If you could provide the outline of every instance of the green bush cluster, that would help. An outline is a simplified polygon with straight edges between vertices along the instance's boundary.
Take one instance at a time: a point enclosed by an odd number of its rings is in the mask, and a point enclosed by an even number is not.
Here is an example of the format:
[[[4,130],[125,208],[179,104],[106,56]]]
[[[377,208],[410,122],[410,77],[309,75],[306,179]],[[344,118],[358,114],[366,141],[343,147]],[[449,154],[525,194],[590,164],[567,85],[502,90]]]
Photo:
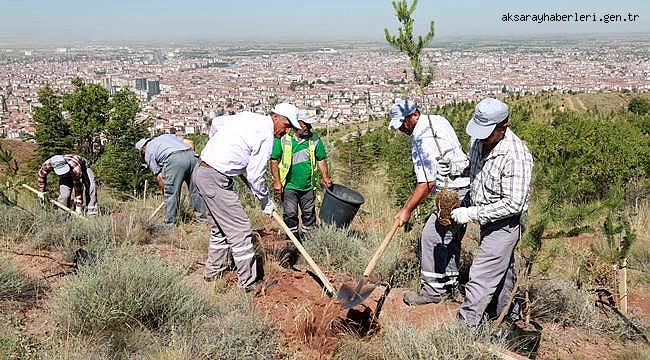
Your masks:
[[[534,284],[531,288],[531,316],[538,321],[551,322],[563,326],[569,326],[597,332],[604,335],[622,339],[632,339],[637,337],[629,326],[611,312],[594,306],[595,294],[587,290],[575,288],[572,284],[561,281],[553,281],[545,284]],[[631,318],[638,323],[639,319],[632,314]]]
[[[554,203],[582,204],[619,197],[621,193],[632,190],[627,187],[635,179],[647,179],[650,174],[650,139],[642,133],[640,122],[641,116],[622,112],[611,114],[603,114],[595,112],[583,113],[568,112],[555,114],[550,122],[528,122],[526,118],[518,116],[515,108],[512,119],[512,127],[517,134],[527,142],[535,159],[534,184],[537,189],[547,190]]]
[[[195,325],[201,316],[206,314],[210,307],[206,295],[187,283],[183,277],[183,269],[169,265],[157,257],[146,255],[135,255],[126,250],[119,250],[113,254],[105,256],[98,264],[85,266],[81,268],[76,276],[65,283],[52,296],[52,313],[60,327],[76,334],[86,334],[100,332],[118,332],[125,329],[145,328],[154,330],[165,327]]]
[[[361,275],[376,250],[383,239],[383,232],[376,233],[360,234],[347,229],[341,229],[331,225],[325,225],[307,233],[303,244],[308,252],[318,264],[337,271],[357,275]],[[408,286],[419,278],[419,263],[417,258],[401,251],[399,242],[395,238],[382,255],[373,273],[396,286]]]
[[[382,336],[367,345],[363,340],[349,341],[338,348],[334,359],[405,359],[498,359],[502,358],[498,351],[507,347],[507,340],[503,337],[491,336],[492,331],[487,323],[475,329],[471,329],[458,322],[452,322],[437,327],[431,326],[423,328],[417,328],[407,323],[396,323],[390,324],[384,329]]]

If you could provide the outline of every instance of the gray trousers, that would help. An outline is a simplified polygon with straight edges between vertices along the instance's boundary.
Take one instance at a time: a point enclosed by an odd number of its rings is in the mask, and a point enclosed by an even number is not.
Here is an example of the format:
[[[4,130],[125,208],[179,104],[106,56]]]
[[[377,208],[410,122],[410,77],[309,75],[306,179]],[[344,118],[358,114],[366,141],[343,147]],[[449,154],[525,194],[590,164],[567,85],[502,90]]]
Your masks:
[[[516,276],[514,254],[514,250],[520,238],[520,216],[518,215],[480,226],[480,245],[470,269],[469,280],[465,287],[465,298],[459,310],[459,318],[469,325],[474,326],[479,324],[485,314],[491,318],[497,317],[506,304],[514,287]],[[509,311],[509,316],[513,321],[521,317],[521,307],[518,301],[514,301]]]
[[[211,229],[211,233],[208,250],[208,255],[204,269],[204,276],[209,278],[222,275],[229,265],[229,249],[231,250],[237,271],[239,288],[245,288],[254,283],[258,278],[257,260],[252,242],[251,223],[240,202],[237,194],[234,190],[234,180],[213,169],[197,166],[194,171],[192,176],[200,194],[205,201],[208,212],[207,219]]]
[[[299,209],[302,221],[302,232],[305,233],[313,229],[316,222],[315,203],[315,190],[305,191],[301,191],[289,189],[285,189],[282,196],[283,219],[285,223],[296,237],[300,239],[301,238],[298,226],[299,224]]]
[[[459,265],[462,239],[466,231],[466,225],[458,225],[454,223],[449,226],[443,226],[437,222],[437,215],[434,211],[423,228],[420,244],[421,266],[421,294],[428,297],[435,298],[439,298],[451,294],[458,286]],[[468,188],[457,191],[461,200],[466,196]]]
[[[192,151],[185,151],[171,154],[164,163],[162,173],[164,185],[165,210],[165,223],[172,224],[175,220],[180,199],[182,186],[184,182],[187,184],[190,196],[194,209],[196,217],[205,217],[205,204],[192,180],[192,172],[196,165],[197,160]]]
[[[87,212],[92,213],[96,213],[97,209],[97,193],[95,181],[95,175],[90,167],[86,167],[82,180],[84,191],[84,199]],[[59,196],[57,200],[60,203],[70,208],[71,206],[70,200],[73,188],[73,177],[59,176]]]

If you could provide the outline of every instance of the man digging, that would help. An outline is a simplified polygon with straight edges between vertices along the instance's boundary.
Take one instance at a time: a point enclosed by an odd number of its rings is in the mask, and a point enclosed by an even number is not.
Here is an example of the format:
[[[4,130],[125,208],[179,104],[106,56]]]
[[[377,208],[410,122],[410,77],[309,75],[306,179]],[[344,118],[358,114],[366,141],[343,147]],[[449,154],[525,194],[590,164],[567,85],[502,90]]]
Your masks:
[[[390,119],[389,129],[398,130],[412,137],[412,157],[417,183],[410,197],[395,217],[402,225],[408,222],[413,211],[431,192],[435,193],[445,190],[457,194],[459,199],[463,199],[468,191],[469,179],[462,174],[468,163],[467,157],[464,153],[452,126],[444,117],[437,115],[422,115],[415,104],[407,100],[399,100],[389,110]],[[462,237],[465,233],[465,225],[458,224],[440,223],[438,216],[434,211],[428,219],[423,229],[420,243],[421,257],[421,289],[419,293],[409,292],[404,294],[403,301],[409,305],[417,305],[440,302],[446,298],[454,296],[458,286],[458,270]]]
[[[47,178],[48,173],[54,171],[59,178],[59,195],[57,202],[69,208],[72,189],[74,189],[75,199],[74,197],[75,210],[78,215],[82,215],[84,204],[84,196],[85,194],[86,215],[98,215],[97,194],[95,180],[95,175],[89,165],[87,160],[78,155],[70,154],[64,155],[54,155],[43,163],[38,173],[38,196],[41,201],[44,201],[46,196]]]
[[[465,224],[471,221],[480,222],[480,245],[470,269],[469,281],[465,286],[465,298],[459,310],[459,318],[470,326],[477,326],[485,315],[494,319],[507,304],[516,280],[514,257],[514,250],[521,236],[520,217],[527,209],[530,196],[530,184],[533,165],[533,159],[528,147],[509,128],[509,111],[507,105],[497,99],[486,98],[477,105],[473,116],[468,123],[466,131],[473,139],[470,151],[470,190],[471,206],[456,208],[450,215],[457,224]],[[510,320],[518,320],[521,315],[521,308],[518,302],[514,302],[508,311]]]
[[[187,184],[190,196],[195,212],[195,218],[205,217],[205,205],[191,179],[192,172],[197,162],[193,148],[182,139],[172,134],[164,134],[156,137],[140,139],[135,145],[142,158],[155,176],[160,189],[164,193],[165,205],[165,223],[172,226],[175,221],[183,183]]]
[[[229,264],[229,248],[237,268],[238,286],[246,291],[252,291],[263,276],[258,270],[258,266],[252,241],[251,224],[234,188],[234,177],[245,174],[246,181],[251,190],[260,201],[262,210],[267,216],[272,216],[275,206],[270,196],[264,177],[272,151],[274,139],[284,136],[291,126],[300,129],[297,119],[297,107],[287,103],[282,103],[273,108],[271,117],[248,112],[237,113],[235,120],[226,122],[210,139],[201,154],[199,164],[193,174],[193,179],[208,209],[208,222],[211,228],[208,255],[204,269],[204,281],[211,281],[223,275]]]

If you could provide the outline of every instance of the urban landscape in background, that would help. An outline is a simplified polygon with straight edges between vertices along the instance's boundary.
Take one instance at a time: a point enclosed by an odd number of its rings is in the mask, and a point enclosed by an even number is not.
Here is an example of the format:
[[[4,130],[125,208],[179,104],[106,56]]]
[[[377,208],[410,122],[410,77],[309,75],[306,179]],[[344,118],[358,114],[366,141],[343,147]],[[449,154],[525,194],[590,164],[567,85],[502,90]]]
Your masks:
[[[395,99],[403,96],[408,86],[404,71],[409,66],[404,56],[382,44],[362,43],[229,46],[204,45],[128,46],[75,46],[52,48],[25,48],[0,45],[0,136],[6,138],[22,138],[34,132],[33,111],[38,104],[37,91],[48,82],[57,93],[73,90],[71,79],[78,76],[90,83],[102,84],[112,94],[127,86],[139,95],[142,106],[140,119],[150,119],[153,133],[175,133],[181,135],[207,133],[212,117],[231,112],[244,110],[267,112],[273,102],[288,101],[311,111],[318,119],[318,126],[363,122],[376,117],[383,117]],[[472,40],[436,42],[426,52],[426,62],[435,65],[435,79],[425,92],[431,106],[486,97],[554,91],[570,92],[643,91],[650,89],[650,49],[647,37],[627,37],[623,38],[540,39],[489,41]]]

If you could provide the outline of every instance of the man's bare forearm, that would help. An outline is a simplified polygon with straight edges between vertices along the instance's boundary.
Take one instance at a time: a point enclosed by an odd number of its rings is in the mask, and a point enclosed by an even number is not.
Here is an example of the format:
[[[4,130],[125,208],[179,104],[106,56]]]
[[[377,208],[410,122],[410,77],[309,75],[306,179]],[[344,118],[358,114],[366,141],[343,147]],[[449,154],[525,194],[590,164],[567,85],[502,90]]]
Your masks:
[[[278,160],[272,160],[274,159],[270,160],[270,166],[271,172],[274,182],[280,182]]]
[[[403,208],[411,212],[427,197],[431,190],[431,189],[435,188],[435,180],[434,182],[424,183],[417,183],[417,184],[413,192],[405,204]]]
[[[323,182],[326,186],[330,186],[332,182],[329,173],[328,165],[327,160],[321,160],[319,161],[318,162],[318,166],[322,176]]]
[[[162,172],[157,175],[156,176],[156,180],[160,190],[164,193],[164,181],[162,176]]]

